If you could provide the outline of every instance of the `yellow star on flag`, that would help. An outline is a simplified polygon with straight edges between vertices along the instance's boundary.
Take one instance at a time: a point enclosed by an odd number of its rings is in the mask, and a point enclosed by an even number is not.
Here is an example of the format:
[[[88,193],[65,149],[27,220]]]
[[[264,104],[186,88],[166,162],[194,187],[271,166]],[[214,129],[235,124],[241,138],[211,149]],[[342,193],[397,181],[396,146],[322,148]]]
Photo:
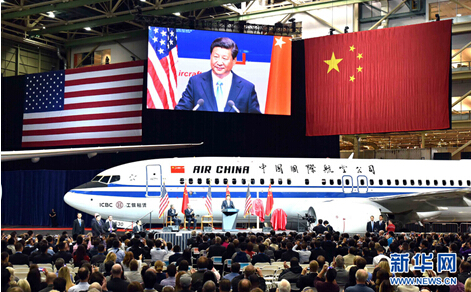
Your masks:
[[[348,81],[354,82],[355,78],[354,76],[350,76],[350,80]]]
[[[359,53],[357,57],[359,59],[363,58],[362,53]]]
[[[356,48],[352,45],[351,47],[350,45],[350,51],[352,51],[352,53],[355,49]]]
[[[364,69],[360,66],[357,68],[358,72],[362,72],[362,69]]]
[[[339,71],[338,64],[344,59],[336,59],[335,56],[334,51],[330,60],[325,60],[323,61],[329,65],[328,72],[326,73],[328,73],[333,69],[335,69],[338,73]]]

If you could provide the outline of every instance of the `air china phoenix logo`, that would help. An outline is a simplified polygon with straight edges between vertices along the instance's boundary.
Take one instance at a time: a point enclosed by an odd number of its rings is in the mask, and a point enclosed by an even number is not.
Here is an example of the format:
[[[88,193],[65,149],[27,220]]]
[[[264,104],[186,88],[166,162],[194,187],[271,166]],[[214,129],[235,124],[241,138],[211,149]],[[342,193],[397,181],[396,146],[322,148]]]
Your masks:
[[[171,173],[185,173],[185,169],[184,166],[171,166]]]

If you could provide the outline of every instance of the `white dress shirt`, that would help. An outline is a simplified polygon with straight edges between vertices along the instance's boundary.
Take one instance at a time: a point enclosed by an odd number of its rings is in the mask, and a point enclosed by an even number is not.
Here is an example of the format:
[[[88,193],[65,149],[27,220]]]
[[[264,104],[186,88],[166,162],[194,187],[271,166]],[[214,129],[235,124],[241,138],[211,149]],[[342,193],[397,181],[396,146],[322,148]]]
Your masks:
[[[227,76],[222,79],[221,79],[215,75],[213,71],[211,72],[212,76],[212,81],[214,93],[216,100],[219,112],[224,112],[224,109],[227,103],[232,83],[233,75],[231,71]],[[218,81],[222,81],[222,86],[223,99],[219,100],[218,101],[217,94],[217,83]]]

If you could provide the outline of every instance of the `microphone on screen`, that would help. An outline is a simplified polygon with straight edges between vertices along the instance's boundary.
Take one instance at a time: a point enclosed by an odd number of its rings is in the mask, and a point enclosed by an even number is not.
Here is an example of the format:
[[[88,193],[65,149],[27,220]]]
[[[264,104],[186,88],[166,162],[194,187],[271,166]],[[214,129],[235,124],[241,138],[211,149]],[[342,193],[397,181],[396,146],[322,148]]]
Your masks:
[[[230,107],[234,109],[237,113],[240,113],[239,109],[237,108],[232,100],[229,100],[227,103]]]
[[[199,99],[197,102],[197,104],[193,109],[193,111],[199,110],[197,109],[202,106],[204,104],[204,100],[203,99]]]

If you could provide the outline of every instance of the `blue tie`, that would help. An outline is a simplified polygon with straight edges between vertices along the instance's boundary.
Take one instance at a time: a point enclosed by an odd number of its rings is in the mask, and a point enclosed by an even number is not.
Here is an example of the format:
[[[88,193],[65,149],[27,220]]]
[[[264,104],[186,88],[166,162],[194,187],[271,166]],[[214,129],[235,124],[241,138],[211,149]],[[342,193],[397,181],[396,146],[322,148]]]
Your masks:
[[[218,109],[218,111],[224,111],[225,103],[222,87],[223,84],[221,80],[218,80],[216,83],[217,87],[216,92],[216,98]]]
[[[79,226],[81,226],[81,220],[79,220]]]
[[[374,222],[371,223],[372,229],[374,229]]]

